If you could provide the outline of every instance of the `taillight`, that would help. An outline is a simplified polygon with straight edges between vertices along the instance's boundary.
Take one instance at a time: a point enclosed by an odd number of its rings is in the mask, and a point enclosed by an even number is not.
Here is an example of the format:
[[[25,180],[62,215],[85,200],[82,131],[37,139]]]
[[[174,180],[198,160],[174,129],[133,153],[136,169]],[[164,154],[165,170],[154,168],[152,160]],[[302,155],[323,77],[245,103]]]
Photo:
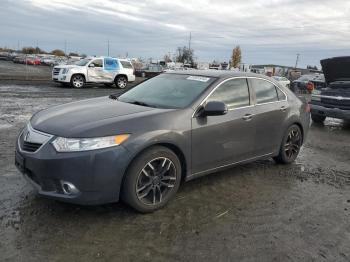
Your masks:
[[[313,89],[314,91],[315,86],[313,82],[308,82],[307,85],[307,90],[311,92]]]

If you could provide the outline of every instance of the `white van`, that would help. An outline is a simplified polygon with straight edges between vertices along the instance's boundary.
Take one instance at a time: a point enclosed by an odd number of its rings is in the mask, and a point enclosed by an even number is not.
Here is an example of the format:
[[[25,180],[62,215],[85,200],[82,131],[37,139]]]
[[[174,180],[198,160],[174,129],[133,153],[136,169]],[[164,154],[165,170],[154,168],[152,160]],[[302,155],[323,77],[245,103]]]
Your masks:
[[[73,87],[80,88],[84,87],[86,83],[102,83],[107,86],[111,86],[114,84],[119,88],[125,88],[128,82],[132,82],[135,81],[134,69],[130,61],[124,59],[120,59],[108,57],[94,57],[92,58],[85,58],[72,65],[59,65],[54,67],[52,73],[52,78],[55,82],[59,82],[63,84],[69,84]]]

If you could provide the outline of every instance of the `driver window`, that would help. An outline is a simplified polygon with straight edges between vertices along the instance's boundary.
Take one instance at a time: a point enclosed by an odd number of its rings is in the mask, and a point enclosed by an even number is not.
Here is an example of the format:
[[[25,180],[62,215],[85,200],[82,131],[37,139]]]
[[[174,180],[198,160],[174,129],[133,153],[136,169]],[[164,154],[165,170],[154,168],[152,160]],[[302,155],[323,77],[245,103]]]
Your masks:
[[[90,65],[93,64],[94,64],[94,67],[98,67],[102,68],[103,66],[103,64],[102,59],[95,59],[97,60],[93,60],[90,64]]]
[[[249,91],[247,81],[244,77],[241,79],[235,79],[229,80],[219,86],[210,96],[207,101],[220,101],[224,102],[227,106],[229,110],[250,105]]]

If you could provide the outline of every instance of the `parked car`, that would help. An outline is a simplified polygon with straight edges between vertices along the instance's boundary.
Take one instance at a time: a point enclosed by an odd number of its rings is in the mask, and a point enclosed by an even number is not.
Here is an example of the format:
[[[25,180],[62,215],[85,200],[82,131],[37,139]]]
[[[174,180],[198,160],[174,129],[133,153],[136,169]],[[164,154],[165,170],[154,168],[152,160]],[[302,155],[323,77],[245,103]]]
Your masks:
[[[25,56],[24,61],[25,64],[30,65],[40,65],[41,63],[41,61],[39,57],[33,56]]]
[[[283,86],[286,88],[290,88],[290,80],[285,77],[278,76],[274,76],[271,78],[273,78],[277,81]]]
[[[72,65],[59,65],[54,67],[52,73],[52,80],[65,84],[69,84],[73,87],[80,88],[84,87],[86,83],[102,83],[108,86],[115,84],[118,88],[125,88],[128,82],[132,82],[135,81],[134,69],[131,62],[125,59],[120,59],[108,57],[96,57],[90,58],[83,59]]]
[[[297,80],[293,81],[291,88],[293,92],[298,93],[311,93],[313,89],[319,90],[325,87],[325,82],[324,75],[322,74],[312,74],[310,75],[303,75],[299,78]]]
[[[182,181],[187,181],[238,164],[273,157],[277,163],[289,164],[295,160],[308,133],[310,118],[308,106],[301,101],[289,90],[270,78],[255,74],[213,70],[209,71],[186,70],[181,72],[177,71],[162,74],[143,82],[118,97],[113,95],[85,100],[52,107],[36,113],[18,137],[15,156],[16,166],[38,189],[41,196],[78,204],[99,204],[118,201],[120,198],[140,212],[150,212],[161,208],[175,195]]]
[[[315,90],[312,94],[310,103],[312,120],[317,123],[322,123],[327,117],[340,118],[338,119],[350,120],[350,57],[337,57],[333,58],[320,60],[325,77],[327,87],[320,90]]]
[[[156,76],[164,72],[165,71],[163,65],[151,64],[141,69],[137,70],[135,70],[135,75],[139,77],[151,78]]]
[[[24,56],[17,56],[13,58],[13,62],[16,63],[20,64],[24,64],[25,58]]]

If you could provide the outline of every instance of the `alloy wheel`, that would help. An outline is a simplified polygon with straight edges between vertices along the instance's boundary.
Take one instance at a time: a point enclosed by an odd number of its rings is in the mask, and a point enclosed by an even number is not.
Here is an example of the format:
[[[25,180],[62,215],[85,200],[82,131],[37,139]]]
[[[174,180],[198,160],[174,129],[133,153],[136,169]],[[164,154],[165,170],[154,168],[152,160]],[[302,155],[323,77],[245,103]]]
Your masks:
[[[127,84],[125,78],[119,77],[121,78],[118,78],[117,82],[117,86],[120,88],[125,88]]]
[[[72,82],[73,82],[73,86],[79,88],[83,86],[84,84],[84,78],[82,76],[78,75],[79,76],[74,76]]]
[[[137,197],[143,204],[148,205],[156,205],[162,202],[170,192],[171,192],[175,185],[177,177],[176,174],[177,170],[173,162],[168,158],[163,157],[159,157],[148,162],[143,168],[139,174],[136,185],[136,191]]]
[[[291,159],[296,157],[298,154],[300,149],[301,143],[301,136],[298,129],[296,128],[292,128],[289,133],[285,144],[284,147],[285,153],[287,158]]]

